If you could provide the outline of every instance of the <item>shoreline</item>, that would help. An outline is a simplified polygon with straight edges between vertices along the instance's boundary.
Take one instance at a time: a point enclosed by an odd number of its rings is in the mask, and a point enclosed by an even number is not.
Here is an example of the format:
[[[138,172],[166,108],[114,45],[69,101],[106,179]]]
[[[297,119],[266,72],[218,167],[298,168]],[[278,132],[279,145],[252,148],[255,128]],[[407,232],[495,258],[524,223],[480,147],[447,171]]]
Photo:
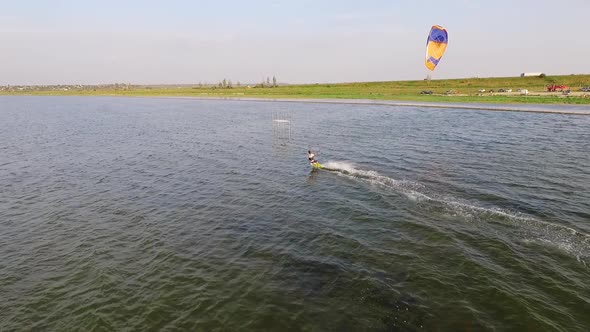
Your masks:
[[[20,95],[0,95],[0,97],[94,97],[102,98],[104,97],[117,98],[140,98],[199,100],[222,101],[263,102],[287,103],[335,104],[352,105],[366,105],[404,107],[417,107],[443,109],[478,110],[504,112],[517,112],[574,115],[590,115],[590,107],[585,105],[555,104],[513,104],[479,103],[457,103],[384,100],[368,99],[348,99],[326,98],[272,98],[250,97],[218,97],[196,96],[159,96],[107,95],[45,95],[24,94]]]
[[[243,97],[208,97],[186,96],[158,96],[156,97],[144,97],[148,98],[177,99],[202,100],[265,102],[313,103],[322,104],[372,105],[383,106],[408,107],[417,107],[447,109],[482,110],[489,111],[512,112],[544,113],[574,115],[590,115],[590,107],[574,105],[538,104],[472,104],[450,103],[422,102],[377,100],[365,99],[337,99],[329,98],[325,99],[303,98],[265,98]]]

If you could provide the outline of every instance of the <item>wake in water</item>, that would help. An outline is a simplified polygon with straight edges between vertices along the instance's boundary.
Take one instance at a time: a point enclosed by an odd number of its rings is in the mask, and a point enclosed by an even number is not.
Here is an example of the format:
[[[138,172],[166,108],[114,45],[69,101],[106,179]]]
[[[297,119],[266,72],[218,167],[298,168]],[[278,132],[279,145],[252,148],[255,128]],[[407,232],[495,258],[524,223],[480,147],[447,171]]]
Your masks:
[[[524,237],[534,237],[536,242],[543,244],[549,244],[562,250],[574,256],[585,265],[590,255],[590,235],[566,226],[550,223],[525,214],[496,207],[484,207],[472,202],[463,201],[455,197],[429,192],[427,187],[422,184],[410,181],[400,180],[381,175],[375,171],[360,170],[350,163],[335,161],[329,161],[324,164],[326,169],[349,178],[359,180],[388,189],[403,195],[412,201],[423,204],[428,204],[428,207],[434,210],[440,210],[452,216],[458,216],[466,220],[471,221],[499,222],[516,226],[525,233]]]

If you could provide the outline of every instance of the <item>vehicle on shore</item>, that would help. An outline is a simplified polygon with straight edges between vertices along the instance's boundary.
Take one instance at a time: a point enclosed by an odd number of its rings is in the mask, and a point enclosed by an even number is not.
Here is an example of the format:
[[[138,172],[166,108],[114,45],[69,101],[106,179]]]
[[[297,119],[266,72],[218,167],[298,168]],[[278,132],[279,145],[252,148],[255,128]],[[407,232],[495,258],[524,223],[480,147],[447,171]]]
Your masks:
[[[547,86],[547,91],[550,92],[555,92],[560,91],[562,92],[569,89],[569,86],[565,85],[554,85],[556,84]]]
[[[427,95],[432,95],[433,93],[433,91],[431,90],[424,90],[420,92],[420,94]]]

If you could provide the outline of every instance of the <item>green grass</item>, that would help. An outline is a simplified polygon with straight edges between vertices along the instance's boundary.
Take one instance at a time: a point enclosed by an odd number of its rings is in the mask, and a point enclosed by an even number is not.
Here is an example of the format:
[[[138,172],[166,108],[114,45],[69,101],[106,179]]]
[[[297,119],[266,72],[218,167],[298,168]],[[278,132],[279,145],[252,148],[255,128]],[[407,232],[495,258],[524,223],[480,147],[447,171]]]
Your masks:
[[[548,84],[562,84],[569,85],[573,91],[578,91],[580,87],[590,86],[590,75],[567,75],[569,76],[528,77],[448,79],[449,80],[372,82],[358,83],[315,84],[281,86],[274,88],[251,88],[243,87],[230,89],[212,88],[200,88],[196,86],[166,87],[133,86],[127,89],[104,88],[90,89],[85,88],[68,90],[12,91],[0,91],[0,94],[51,95],[125,96],[174,96],[197,97],[239,97],[262,98],[316,98],[361,99],[441,102],[482,103],[519,103],[590,104],[590,96],[578,96],[544,95],[538,93],[545,91]],[[479,89],[491,89],[498,90],[499,88],[528,89],[530,96],[478,94]],[[421,90],[433,90],[435,95],[420,95]],[[460,95],[445,95],[446,90],[456,90]]]

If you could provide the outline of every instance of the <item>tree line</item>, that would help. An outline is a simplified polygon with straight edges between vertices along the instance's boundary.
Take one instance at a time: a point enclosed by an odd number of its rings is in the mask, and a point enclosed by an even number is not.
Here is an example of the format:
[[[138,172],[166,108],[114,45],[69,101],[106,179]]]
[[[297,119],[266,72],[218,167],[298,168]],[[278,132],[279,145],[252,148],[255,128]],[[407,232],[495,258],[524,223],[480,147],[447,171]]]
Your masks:
[[[262,79],[260,83],[254,85],[254,88],[271,88],[278,87],[276,76],[273,76],[271,80],[270,76],[265,79]],[[214,84],[210,87],[214,88],[218,88],[229,89],[234,88],[234,85],[230,79],[225,79],[225,78],[217,84]],[[243,85],[238,81],[235,86],[239,88]],[[204,87],[203,83],[199,83],[199,88],[200,88]]]

